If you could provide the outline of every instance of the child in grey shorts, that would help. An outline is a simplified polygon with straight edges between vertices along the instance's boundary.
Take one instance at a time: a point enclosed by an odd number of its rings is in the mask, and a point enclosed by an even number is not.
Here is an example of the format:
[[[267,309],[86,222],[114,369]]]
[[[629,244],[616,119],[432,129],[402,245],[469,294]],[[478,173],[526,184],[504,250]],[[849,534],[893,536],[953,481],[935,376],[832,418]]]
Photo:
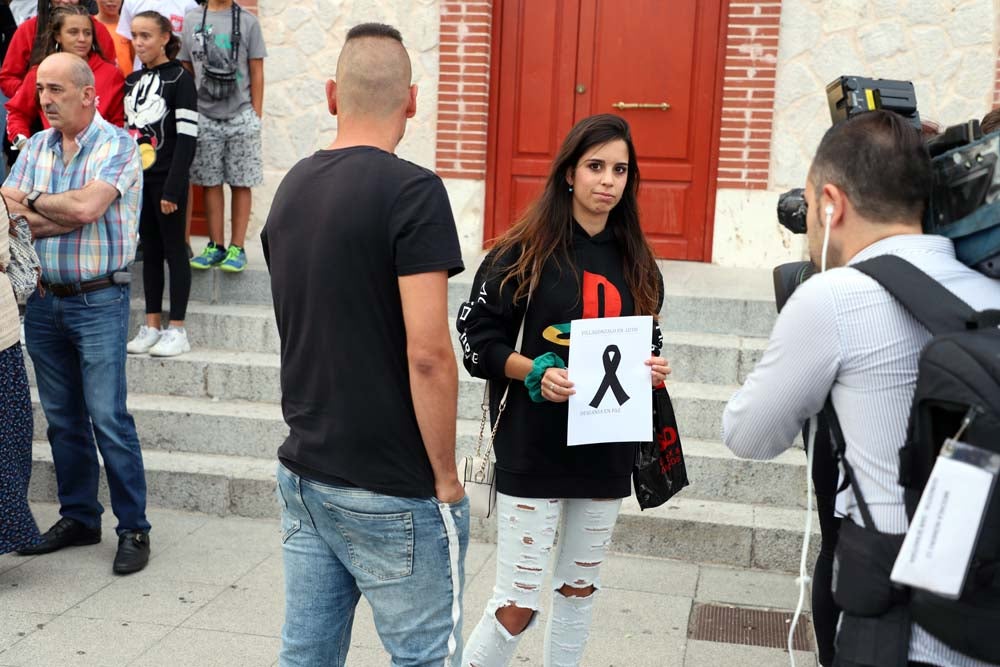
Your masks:
[[[184,20],[180,60],[193,72],[198,93],[199,127],[196,152],[191,168],[191,183],[205,187],[205,209],[209,230],[210,241],[202,253],[191,260],[191,268],[203,270],[217,265],[222,271],[242,272],[247,263],[244,245],[251,210],[251,188],[263,183],[261,144],[261,122],[263,95],[263,59],[267,54],[258,19],[231,0],[207,0],[204,6],[189,11]],[[230,186],[232,197],[232,228],[228,249],[225,243],[223,187],[226,183]]]

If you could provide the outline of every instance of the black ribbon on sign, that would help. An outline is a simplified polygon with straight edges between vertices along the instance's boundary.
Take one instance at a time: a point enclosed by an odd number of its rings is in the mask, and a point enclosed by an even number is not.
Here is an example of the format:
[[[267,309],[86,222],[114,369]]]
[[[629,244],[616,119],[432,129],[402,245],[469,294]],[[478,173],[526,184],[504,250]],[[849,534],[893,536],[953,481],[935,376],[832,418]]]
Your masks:
[[[602,356],[605,373],[603,380],[597,392],[589,405],[593,408],[598,408],[608,390],[612,391],[619,405],[623,405],[630,398],[622,386],[616,374],[621,361],[621,354],[617,345],[608,345]]]

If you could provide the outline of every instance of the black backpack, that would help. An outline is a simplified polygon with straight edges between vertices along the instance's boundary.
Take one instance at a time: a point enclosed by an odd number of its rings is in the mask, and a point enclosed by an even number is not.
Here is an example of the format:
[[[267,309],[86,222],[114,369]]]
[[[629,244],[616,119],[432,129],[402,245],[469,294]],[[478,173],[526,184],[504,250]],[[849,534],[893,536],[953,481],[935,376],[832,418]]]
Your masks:
[[[1000,310],[976,311],[922,271],[901,258],[887,254],[851,266],[875,279],[934,336],[921,352],[906,441],[900,452],[900,483],[903,487],[907,514],[911,520],[945,439],[954,437],[964,426],[960,441],[1000,454]],[[996,485],[990,500],[965,586],[958,600],[952,600],[918,589],[911,589],[909,606],[913,621],[950,647],[966,655],[992,663],[1000,663],[1000,484]]]

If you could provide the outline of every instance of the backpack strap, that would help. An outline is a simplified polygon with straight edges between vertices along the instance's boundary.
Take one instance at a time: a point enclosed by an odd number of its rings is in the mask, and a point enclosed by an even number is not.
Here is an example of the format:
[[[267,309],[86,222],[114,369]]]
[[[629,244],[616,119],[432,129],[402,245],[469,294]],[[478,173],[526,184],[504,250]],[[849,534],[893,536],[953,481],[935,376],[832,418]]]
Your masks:
[[[908,261],[893,255],[883,255],[849,266],[869,276],[882,285],[911,315],[934,335],[965,330],[976,322],[976,311],[931,277]]]
[[[840,423],[834,408],[831,395],[827,399],[823,409],[823,414],[827,421],[832,436],[835,458],[841,462],[844,468],[846,481],[851,486],[860,512],[866,527],[873,531],[877,531],[875,522],[855,476],[853,468],[846,458],[846,444]],[[841,487],[838,492],[842,491],[844,487]]]

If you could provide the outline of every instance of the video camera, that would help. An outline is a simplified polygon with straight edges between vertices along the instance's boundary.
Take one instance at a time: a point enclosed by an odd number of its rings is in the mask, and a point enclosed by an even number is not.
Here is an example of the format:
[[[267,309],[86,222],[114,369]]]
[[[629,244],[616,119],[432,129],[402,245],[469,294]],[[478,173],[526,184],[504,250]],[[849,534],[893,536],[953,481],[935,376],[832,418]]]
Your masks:
[[[953,240],[958,260],[993,278],[1000,278],[1000,131],[983,136],[977,119],[950,127],[926,143],[932,159],[933,184],[923,222],[923,232],[945,236]],[[912,82],[842,75],[825,87],[833,124],[865,112],[880,109],[892,111],[908,119],[918,132],[922,129]],[[794,262],[776,266],[773,273],[776,302],[779,312],[798,285],[818,271],[811,262]],[[795,188],[778,196],[777,215],[779,223],[795,234],[805,233],[807,208],[803,188]]]

